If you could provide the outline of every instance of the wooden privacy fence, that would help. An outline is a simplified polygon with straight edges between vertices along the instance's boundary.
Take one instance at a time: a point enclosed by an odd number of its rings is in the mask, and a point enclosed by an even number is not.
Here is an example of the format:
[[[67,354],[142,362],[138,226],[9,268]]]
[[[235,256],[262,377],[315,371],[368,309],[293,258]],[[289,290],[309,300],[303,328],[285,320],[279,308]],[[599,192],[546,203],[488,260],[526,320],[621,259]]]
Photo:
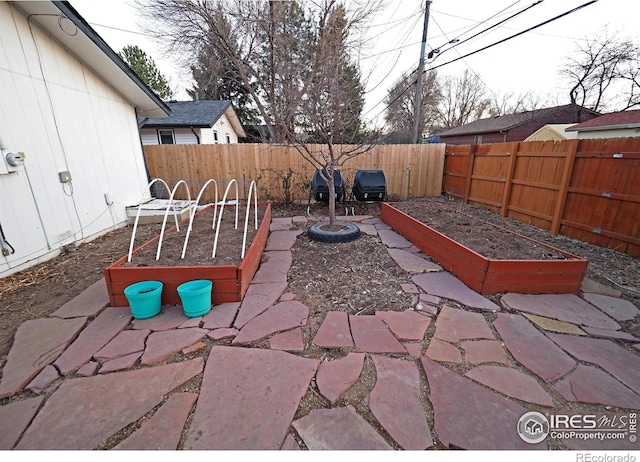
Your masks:
[[[280,201],[306,201],[309,197],[311,181],[315,170],[293,147],[264,144],[214,144],[208,145],[151,145],[143,147],[151,178],[162,178],[171,185],[184,178],[190,186],[193,200],[207,180],[213,178],[218,182],[220,200],[229,181],[234,178],[238,182],[240,199],[245,199],[252,179],[256,181],[259,201],[271,200]],[[381,169],[385,173],[388,197],[396,199],[441,195],[442,189],[445,144],[431,144],[427,145],[381,145],[366,153],[350,159],[340,168],[346,185],[350,188],[356,171],[360,169]],[[202,200],[214,200],[214,189],[212,185],[205,190]],[[309,145],[312,150],[327,149],[321,145]],[[175,192],[185,199],[184,189],[180,188]],[[233,189],[228,198],[236,198]]]
[[[554,236],[558,233],[590,243],[640,257],[640,138],[611,138],[537,142],[520,142],[493,144],[446,146],[444,189],[445,193],[461,198],[466,202],[493,210],[505,216],[549,230]]]

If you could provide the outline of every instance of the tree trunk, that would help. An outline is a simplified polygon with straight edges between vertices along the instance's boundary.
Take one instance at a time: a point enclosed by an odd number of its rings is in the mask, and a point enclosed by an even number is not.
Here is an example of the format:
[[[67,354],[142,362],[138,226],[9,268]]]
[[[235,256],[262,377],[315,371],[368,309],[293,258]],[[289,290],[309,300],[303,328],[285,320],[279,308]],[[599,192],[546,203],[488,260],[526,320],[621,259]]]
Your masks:
[[[330,226],[334,226],[336,221],[335,207],[336,203],[335,187],[334,174],[334,168],[331,164],[327,169],[327,179],[329,198],[328,209],[329,218],[329,222]]]

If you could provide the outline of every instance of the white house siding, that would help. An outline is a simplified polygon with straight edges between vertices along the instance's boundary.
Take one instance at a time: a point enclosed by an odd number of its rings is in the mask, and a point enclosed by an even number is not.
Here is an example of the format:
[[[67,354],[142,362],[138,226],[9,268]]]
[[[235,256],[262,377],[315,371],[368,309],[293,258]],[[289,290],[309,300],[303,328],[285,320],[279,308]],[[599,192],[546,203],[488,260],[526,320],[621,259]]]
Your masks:
[[[7,3],[0,1],[0,147],[25,152],[25,167],[15,173],[0,175],[0,222],[7,240],[16,249],[14,254],[0,257],[0,278],[58,254],[63,245],[91,239],[126,223],[125,205],[137,203],[147,183],[146,174],[134,108],[102,80],[32,23],[30,28],[25,16]],[[59,181],[59,171],[70,171],[72,183],[64,185]],[[107,205],[104,194],[109,192],[114,204]]]
[[[225,112],[218,120],[213,126],[213,130],[216,130],[218,133],[218,143],[223,144],[227,143],[226,137],[227,133],[230,137],[230,143],[234,144],[238,143],[238,139],[237,135]]]

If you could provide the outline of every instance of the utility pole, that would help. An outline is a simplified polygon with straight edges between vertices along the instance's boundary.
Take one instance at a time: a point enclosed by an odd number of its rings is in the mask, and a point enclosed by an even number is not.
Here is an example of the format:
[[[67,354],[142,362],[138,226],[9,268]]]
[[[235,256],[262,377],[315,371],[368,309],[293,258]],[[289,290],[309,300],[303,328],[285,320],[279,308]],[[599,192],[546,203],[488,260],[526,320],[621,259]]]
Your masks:
[[[421,49],[416,88],[414,111],[414,115],[412,139],[413,144],[417,144],[420,136],[420,130],[422,95],[422,84],[423,80],[425,55],[430,5],[432,0],[426,0],[425,13]]]

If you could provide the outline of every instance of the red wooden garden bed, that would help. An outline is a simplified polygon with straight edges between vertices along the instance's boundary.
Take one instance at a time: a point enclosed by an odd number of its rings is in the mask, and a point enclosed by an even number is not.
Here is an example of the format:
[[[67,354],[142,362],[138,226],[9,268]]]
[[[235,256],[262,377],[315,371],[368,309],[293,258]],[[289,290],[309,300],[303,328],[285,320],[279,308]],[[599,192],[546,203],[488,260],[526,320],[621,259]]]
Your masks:
[[[271,205],[268,204],[259,228],[240,265],[214,266],[126,267],[122,265],[128,260],[126,255],[105,269],[104,274],[106,281],[111,306],[128,306],[128,302],[124,294],[124,288],[136,282],[151,280],[163,281],[162,305],[172,305],[181,303],[177,290],[178,285],[191,280],[204,279],[213,281],[212,302],[216,304],[241,301],[260,263],[268,235],[271,218]],[[156,241],[158,236],[134,250],[134,254],[144,247]]]
[[[442,267],[456,276],[472,289],[481,294],[512,292],[531,294],[548,293],[575,293],[579,291],[586,272],[588,261],[582,258],[529,238],[507,230],[503,230],[524,239],[535,242],[539,246],[547,247],[567,258],[563,260],[504,260],[487,258],[468,248],[399,210],[388,203],[382,203],[381,219],[424,252],[440,263]]]

